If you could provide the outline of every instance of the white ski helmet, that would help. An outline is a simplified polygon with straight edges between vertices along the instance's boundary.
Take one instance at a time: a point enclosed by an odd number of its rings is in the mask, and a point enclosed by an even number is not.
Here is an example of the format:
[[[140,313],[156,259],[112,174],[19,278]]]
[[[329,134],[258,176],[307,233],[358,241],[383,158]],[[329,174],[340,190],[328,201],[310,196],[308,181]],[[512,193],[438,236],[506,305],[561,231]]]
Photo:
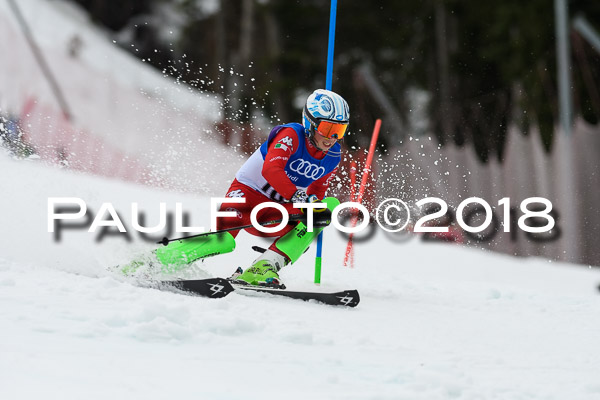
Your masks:
[[[305,132],[311,139],[317,131],[323,136],[336,139],[341,139],[344,135],[349,122],[349,107],[346,101],[339,95],[331,91],[322,89],[317,89],[308,97],[303,112],[303,124]]]

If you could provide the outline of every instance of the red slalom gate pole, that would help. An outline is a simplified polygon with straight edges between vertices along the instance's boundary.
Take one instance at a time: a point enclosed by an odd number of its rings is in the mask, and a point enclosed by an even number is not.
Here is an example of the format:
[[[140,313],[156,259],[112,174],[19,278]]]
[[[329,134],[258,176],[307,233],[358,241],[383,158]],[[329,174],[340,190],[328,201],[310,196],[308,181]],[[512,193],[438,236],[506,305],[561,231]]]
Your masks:
[[[356,200],[357,203],[362,204],[362,200],[364,195],[365,190],[374,155],[377,141],[381,125],[381,119],[377,119],[374,128],[367,157],[366,163],[364,167],[360,186],[358,196]],[[353,251],[353,233],[350,233],[345,255],[344,264],[346,266],[351,252]],[[357,218],[352,218],[352,227],[355,227],[357,222]]]
[[[353,160],[350,167],[350,178],[351,182],[350,195],[350,201],[355,203],[356,197],[356,179],[357,165],[355,161]],[[344,259],[344,266],[348,266],[348,262],[351,258],[352,264],[351,262],[351,267],[353,267],[353,259],[352,255],[353,251],[353,248],[351,244],[353,239],[353,235],[351,233],[349,237],[349,242],[346,249]],[[356,225],[356,221],[355,217],[352,217],[352,224],[353,228]]]
[[[381,125],[381,119],[377,119],[374,128],[372,136],[368,155],[366,163],[364,168],[358,196],[357,201],[360,205],[362,203],[362,199],[365,191],[367,181],[374,155],[377,141]]]

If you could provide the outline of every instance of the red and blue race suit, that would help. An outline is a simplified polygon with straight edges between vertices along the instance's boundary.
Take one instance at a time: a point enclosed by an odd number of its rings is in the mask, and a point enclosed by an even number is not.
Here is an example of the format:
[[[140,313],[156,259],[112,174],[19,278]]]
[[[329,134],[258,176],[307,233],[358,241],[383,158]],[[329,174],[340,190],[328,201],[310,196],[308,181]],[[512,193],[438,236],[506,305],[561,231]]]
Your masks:
[[[239,170],[226,195],[232,198],[242,197],[247,201],[243,204],[226,202],[221,205],[220,211],[236,211],[236,217],[222,217],[218,219],[218,229],[226,228],[251,224],[250,213],[256,205],[266,202],[274,202],[282,204],[291,216],[301,212],[289,200],[298,189],[305,189],[308,195],[314,194],[320,199],[324,198],[327,189],[340,161],[341,146],[337,142],[327,153],[317,149],[308,139],[301,124],[291,123],[274,127],[267,140],[259,147]],[[259,222],[281,219],[281,212],[272,208],[265,208],[256,216]],[[281,237],[294,227],[289,225],[276,233],[263,233],[253,228],[247,229],[249,233],[260,236]],[[233,237],[237,236],[240,231],[232,231]]]

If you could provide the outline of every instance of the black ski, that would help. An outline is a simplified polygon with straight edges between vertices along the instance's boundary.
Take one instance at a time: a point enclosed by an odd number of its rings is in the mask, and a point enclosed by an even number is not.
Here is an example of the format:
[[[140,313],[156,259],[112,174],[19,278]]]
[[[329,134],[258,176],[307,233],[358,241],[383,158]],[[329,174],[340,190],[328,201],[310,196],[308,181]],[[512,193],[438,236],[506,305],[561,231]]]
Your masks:
[[[307,301],[314,300],[329,305],[355,307],[359,304],[360,300],[359,294],[357,290],[347,290],[339,292],[328,293],[320,292],[296,291],[291,291],[284,289],[244,285],[239,285],[234,283],[233,286],[235,290],[253,292],[268,293],[272,295],[280,296]]]
[[[228,280],[221,278],[209,278],[205,279],[193,280],[163,281],[158,282],[159,286],[166,287],[171,287],[202,296],[212,298],[221,298],[226,296],[235,290],[242,292],[253,292],[266,293],[276,296],[281,296],[306,301],[312,300],[329,305],[352,307],[356,307],[360,301],[360,297],[357,290],[346,290],[338,292],[327,292],[293,291],[277,288],[235,284],[230,283]]]
[[[213,298],[221,298],[226,296],[230,293],[234,291],[234,287],[225,279],[221,278],[206,278],[208,279],[190,280],[168,281],[163,281],[159,282],[159,285],[173,287],[180,290],[190,292],[201,296]]]

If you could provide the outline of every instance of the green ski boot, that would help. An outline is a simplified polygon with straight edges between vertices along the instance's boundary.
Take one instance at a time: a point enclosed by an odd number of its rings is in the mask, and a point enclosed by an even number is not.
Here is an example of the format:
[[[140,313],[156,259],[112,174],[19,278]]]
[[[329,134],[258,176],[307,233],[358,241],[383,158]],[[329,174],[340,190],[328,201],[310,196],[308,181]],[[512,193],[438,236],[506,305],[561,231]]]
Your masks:
[[[252,266],[244,271],[239,267],[238,270],[230,279],[235,283],[246,285],[264,286],[284,289],[285,287],[281,281],[278,273],[281,268],[287,263],[285,257],[271,250],[267,250],[264,254],[255,261]]]

